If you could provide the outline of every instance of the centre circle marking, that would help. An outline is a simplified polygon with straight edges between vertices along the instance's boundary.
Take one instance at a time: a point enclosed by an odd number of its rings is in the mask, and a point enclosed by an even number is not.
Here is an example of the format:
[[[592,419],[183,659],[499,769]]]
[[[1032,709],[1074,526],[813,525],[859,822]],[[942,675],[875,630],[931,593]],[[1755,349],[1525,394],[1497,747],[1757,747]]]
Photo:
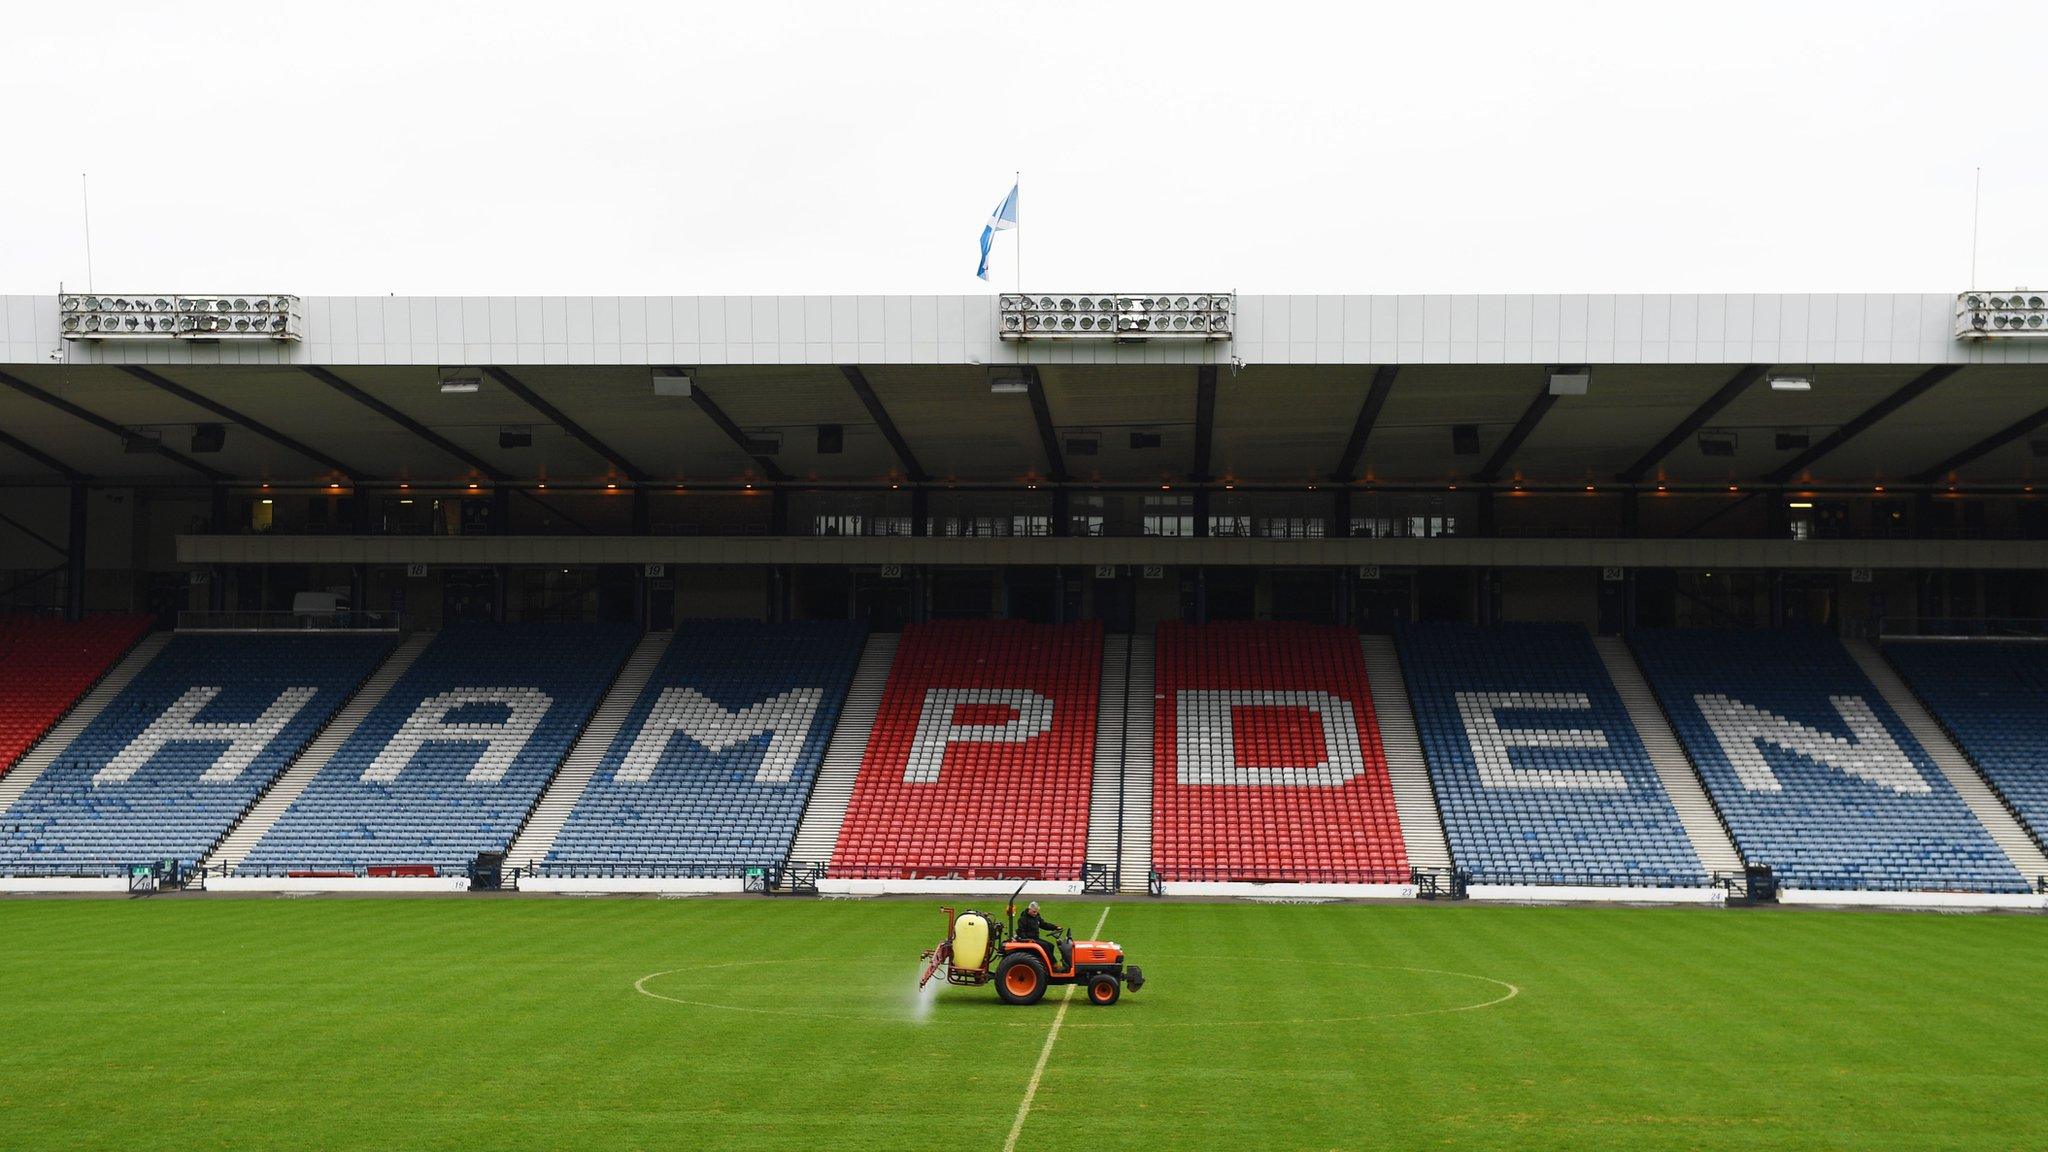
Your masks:
[[[1071,1021],[1072,1028],[1145,1028],[1293,1025],[1361,1022],[1469,1012],[1495,1007],[1516,998],[1523,990],[1511,982],[1478,974],[1413,966],[1373,964],[1334,960],[1268,959],[1259,963],[1349,968],[1366,971],[1402,972],[1479,982],[1500,990],[1500,995],[1473,1003],[1400,1011],[1332,1016],[1172,1021],[1127,1020]],[[639,995],[671,1003],[721,1011],[800,1018],[851,1020],[876,1023],[908,1023],[901,1016],[790,1008],[759,1007],[670,995],[651,989],[648,985],[662,977],[685,973],[702,973],[763,966],[814,963],[804,958],[729,961],[653,972],[636,980],[632,986]],[[1018,1013],[1019,1020],[1003,1022],[1002,1026],[1025,1027],[1040,1023],[1032,1013]],[[1183,957],[1182,960],[1240,962],[1242,957]]]

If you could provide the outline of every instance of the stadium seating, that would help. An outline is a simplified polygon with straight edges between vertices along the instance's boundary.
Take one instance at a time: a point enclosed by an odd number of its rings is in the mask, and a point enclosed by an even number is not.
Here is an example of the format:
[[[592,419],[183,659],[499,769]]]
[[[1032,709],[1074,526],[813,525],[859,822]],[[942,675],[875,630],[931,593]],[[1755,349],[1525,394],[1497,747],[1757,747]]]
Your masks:
[[[2038,642],[1936,641],[1901,641],[1884,644],[1884,653],[2038,842],[2048,842],[2048,644]]]
[[[1396,636],[1415,717],[1454,861],[1478,882],[1565,885],[1702,886],[1709,880],[1585,630],[1571,625],[1521,624],[1479,628],[1449,623],[1405,626]]]
[[[948,622],[912,625],[904,631],[830,866],[834,877],[889,877],[941,875],[1079,877],[1085,857],[1101,655],[1099,624],[1040,625],[1016,622]]]
[[[1169,621],[1157,631],[1153,867],[1167,881],[1289,880],[1396,884],[1409,880],[1408,864],[1357,633],[1344,629],[1284,623],[1216,623],[1199,627]]]
[[[544,865],[547,873],[560,875],[723,876],[784,859],[858,660],[865,632],[859,625],[832,623],[771,625],[734,621],[700,621],[682,625],[552,846]]]
[[[177,635],[0,818],[0,872],[111,874],[134,864],[170,859],[193,865],[217,842],[382,659],[394,641],[390,635],[319,635]]]
[[[633,628],[623,625],[524,624],[459,626],[436,638],[239,866],[243,872],[352,871],[378,866],[423,865],[460,872],[478,852],[505,850],[637,640]]]
[[[148,631],[152,619],[143,615],[113,614],[92,616],[74,623],[49,615],[0,615],[0,774],[4,774],[132,644]]]
[[[1781,884],[1797,888],[2023,892],[2025,883],[1837,640],[1822,633],[1652,630],[1630,636],[1642,666],[1747,860],[1771,866]]]

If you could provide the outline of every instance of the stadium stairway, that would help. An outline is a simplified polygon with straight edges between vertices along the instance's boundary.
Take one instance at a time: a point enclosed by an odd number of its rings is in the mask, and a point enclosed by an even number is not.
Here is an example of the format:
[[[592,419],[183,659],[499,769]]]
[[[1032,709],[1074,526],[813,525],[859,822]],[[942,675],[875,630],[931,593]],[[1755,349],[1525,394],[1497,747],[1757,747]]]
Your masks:
[[[10,808],[70,745],[168,644],[173,633],[160,630],[143,637],[77,703],[64,718],[48,730],[5,776],[0,776],[0,814]]]
[[[829,864],[853,791],[855,781],[874,725],[901,635],[894,633],[873,633],[868,637],[790,850],[791,862]]]
[[[529,868],[545,858],[594,775],[674,637],[673,631],[660,631],[643,635],[512,843],[504,862],[506,868]]]
[[[261,797],[202,862],[207,867],[223,867],[232,871],[305,789],[333,755],[435,637],[434,632],[418,632],[401,642],[296,758],[286,772]]]
[[[1152,865],[1153,769],[1156,692],[1155,685],[1156,643],[1151,634],[1129,638],[1129,661],[1124,694],[1122,753],[1124,768],[1120,801],[1123,815],[1122,836],[1119,848],[1120,890],[1127,893],[1147,893]]]
[[[1441,815],[1417,729],[1395,641],[1388,635],[1365,635],[1361,639],[1369,685],[1409,863],[1417,869],[1449,869],[1452,863]]]
[[[1126,706],[1129,636],[1110,634],[1104,636],[1086,855],[1086,864],[1108,867],[1114,875],[1119,863],[1124,767],[1124,714]]]
[[[2024,827],[1895,670],[1876,645],[1866,640],[1843,640],[1844,646],[1870,681],[1999,847],[2030,884],[2048,876],[2048,858]]]
[[[1710,875],[1734,877],[1739,886],[1745,865],[1719,812],[1711,800],[1623,637],[1613,635],[1593,637],[1593,644],[1607,670],[1610,679],[1695,852]]]

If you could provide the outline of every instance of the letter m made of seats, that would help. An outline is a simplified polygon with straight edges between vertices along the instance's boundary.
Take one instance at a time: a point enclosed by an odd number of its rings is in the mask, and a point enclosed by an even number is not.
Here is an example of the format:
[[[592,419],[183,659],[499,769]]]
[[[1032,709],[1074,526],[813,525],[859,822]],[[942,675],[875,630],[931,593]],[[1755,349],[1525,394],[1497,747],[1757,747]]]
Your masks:
[[[690,687],[663,689],[613,778],[620,783],[641,783],[650,780],[673,738],[680,733],[715,755],[768,733],[770,740],[753,777],[756,784],[787,784],[793,779],[822,698],[822,691],[815,687],[792,689],[733,712]]]
[[[1828,699],[1850,732],[1846,738],[1812,728],[1721,694],[1698,694],[1694,701],[1745,791],[1782,792],[1782,784],[1761,751],[1761,745],[1771,745],[1900,794],[1928,794],[1933,790],[1863,698],[1839,694]]]
[[[242,722],[199,721],[198,716],[224,690],[217,686],[196,686],[189,689],[92,777],[93,786],[126,782],[169,743],[226,744],[199,778],[203,782],[234,781],[318,693],[315,687],[288,687],[254,720]]]

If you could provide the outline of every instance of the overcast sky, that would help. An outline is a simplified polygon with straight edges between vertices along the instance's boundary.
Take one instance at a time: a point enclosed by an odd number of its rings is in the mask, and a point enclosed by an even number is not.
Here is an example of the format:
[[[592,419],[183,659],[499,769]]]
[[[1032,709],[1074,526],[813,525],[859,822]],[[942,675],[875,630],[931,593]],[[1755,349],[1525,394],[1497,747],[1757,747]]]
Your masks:
[[[99,290],[415,294],[973,293],[978,230],[1021,168],[1025,285],[1046,291],[1235,289],[1244,292],[1957,291],[1969,276],[1973,169],[1984,167],[1980,287],[2048,286],[2048,154],[2039,106],[2048,6],[1844,3],[1546,5],[1473,3],[785,4],[422,3],[70,4],[9,4],[0,85],[12,145],[0,175],[0,293],[85,285],[79,173],[90,171],[94,281]],[[1000,240],[993,285],[1014,284],[1015,256]]]

